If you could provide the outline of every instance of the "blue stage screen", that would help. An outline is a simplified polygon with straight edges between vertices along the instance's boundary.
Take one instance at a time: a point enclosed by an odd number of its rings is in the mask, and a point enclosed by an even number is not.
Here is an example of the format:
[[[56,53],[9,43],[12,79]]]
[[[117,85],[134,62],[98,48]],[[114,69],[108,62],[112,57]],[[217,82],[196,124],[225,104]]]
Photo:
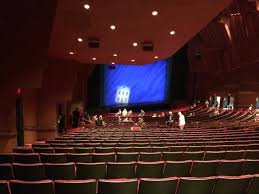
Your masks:
[[[139,105],[146,104],[155,104],[160,103],[166,101],[167,97],[167,72],[168,60],[161,60],[151,64],[141,65],[143,66],[131,65],[118,65],[112,66],[104,65],[104,105],[108,107],[119,106]]]

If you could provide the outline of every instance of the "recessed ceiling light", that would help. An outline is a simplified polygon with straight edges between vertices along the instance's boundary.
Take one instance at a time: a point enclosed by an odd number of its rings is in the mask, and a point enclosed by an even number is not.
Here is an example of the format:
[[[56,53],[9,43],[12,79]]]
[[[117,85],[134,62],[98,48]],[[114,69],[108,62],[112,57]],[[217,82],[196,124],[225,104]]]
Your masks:
[[[72,51],[69,52],[70,55],[74,55],[74,52]]]
[[[152,14],[153,16],[157,16],[158,15],[158,11],[153,11]]]
[[[91,59],[95,61],[97,59],[94,57]]]
[[[175,33],[175,31],[170,31],[170,35],[174,35]]]
[[[90,5],[89,4],[85,4],[84,7],[85,9],[89,10],[90,9]]]
[[[115,57],[119,56],[115,53],[112,55]]]
[[[153,58],[157,59],[160,57],[156,56]]]
[[[110,63],[114,65],[115,63],[114,62]]]
[[[132,58],[131,62],[135,62],[134,58],[133,60]]]
[[[110,28],[110,29],[115,30],[116,28],[116,26],[115,25],[111,25]]]
[[[133,44],[134,48],[135,47],[139,44],[135,42]]]
[[[81,38],[76,39],[79,41],[77,42],[83,42],[83,39]]]

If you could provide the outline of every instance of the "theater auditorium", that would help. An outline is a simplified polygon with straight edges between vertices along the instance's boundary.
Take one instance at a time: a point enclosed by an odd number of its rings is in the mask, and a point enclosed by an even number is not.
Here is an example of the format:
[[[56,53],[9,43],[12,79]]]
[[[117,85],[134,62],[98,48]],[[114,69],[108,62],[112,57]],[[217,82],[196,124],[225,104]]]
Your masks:
[[[0,65],[0,194],[259,194],[259,0],[53,0],[1,1],[0,22],[1,26],[0,35],[1,44]]]

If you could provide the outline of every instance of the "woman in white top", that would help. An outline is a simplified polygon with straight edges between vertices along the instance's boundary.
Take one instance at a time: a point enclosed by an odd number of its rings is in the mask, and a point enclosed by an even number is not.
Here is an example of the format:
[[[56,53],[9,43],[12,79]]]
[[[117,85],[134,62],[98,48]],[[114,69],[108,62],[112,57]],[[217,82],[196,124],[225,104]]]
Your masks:
[[[185,120],[185,116],[180,112],[178,112],[179,118],[178,127],[179,125],[180,130],[183,130],[186,123]]]

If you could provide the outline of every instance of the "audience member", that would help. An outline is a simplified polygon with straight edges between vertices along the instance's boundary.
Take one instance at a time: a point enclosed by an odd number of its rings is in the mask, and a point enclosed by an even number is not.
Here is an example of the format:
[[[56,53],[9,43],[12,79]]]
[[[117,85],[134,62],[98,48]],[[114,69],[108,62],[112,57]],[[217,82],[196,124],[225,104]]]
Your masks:
[[[79,123],[80,115],[79,109],[77,106],[74,111],[72,113],[72,126],[73,128],[77,128]]]
[[[186,123],[185,120],[185,116],[180,112],[178,112],[179,120],[178,125],[181,131],[183,130]]]

